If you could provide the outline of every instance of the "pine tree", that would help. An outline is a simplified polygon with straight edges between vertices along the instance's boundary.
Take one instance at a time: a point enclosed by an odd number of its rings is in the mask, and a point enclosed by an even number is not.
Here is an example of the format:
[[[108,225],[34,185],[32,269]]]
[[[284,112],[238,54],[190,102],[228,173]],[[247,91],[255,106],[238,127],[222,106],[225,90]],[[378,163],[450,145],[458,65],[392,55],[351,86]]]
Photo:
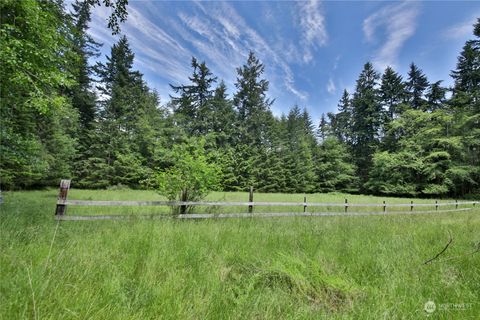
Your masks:
[[[111,55],[107,57],[107,64],[98,64],[97,68],[102,84],[99,88],[108,98],[102,102],[102,110],[99,115],[98,125],[91,137],[95,139],[91,145],[89,157],[80,163],[79,167],[86,167],[96,162],[96,168],[105,172],[79,172],[80,185],[89,186],[93,176],[98,176],[102,173],[109,185],[124,184],[135,187],[140,186],[140,182],[148,178],[153,168],[157,148],[161,148],[162,111],[158,109],[158,95],[147,87],[140,72],[133,70],[134,55],[124,35],[111,49]]]
[[[372,63],[366,63],[356,83],[356,89],[352,101],[352,117],[353,121],[352,134],[352,146],[359,175],[363,182],[366,181],[371,164],[371,156],[375,151],[379,142],[379,135],[382,123],[382,109],[379,101],[378,86],[379,74],[373,68]]]
[[[180,120],[182,125],[186,128],[188,133],[195,135],[199,135],[206,134],[212,130],[212,122],[215,115],[210,103],[214,93],[212,86],[218,79],[213,76],[211,72],[204,62],[199,63],[195,57],[192,57],[191,65],[193,69],[193,74],[189,79],[192,84],[178,86],[170,85],[174,92],[181,95],[178,97],[172,97],[172,101],[175,106],[175,113]]]
[[[326,115],[328,116],[331,128],[331,132],[339,141],[344,142],[351,143],[352,135],[352,109],[350,96],[347,90],[344,91],[340,100],[337,107],[339,112],[335,114],[329,113]]]
[[[455,113],[455,126],[457,131],[461,138],[465,155],[463,163],[463,168],[456,168],[454,177],[452,177],[456,187],[456,192],[460,194],[478,192],[480,189],[480,84],[480,17],[474,26],[473,34],[477,38],[466,42],[458,59],[456,68],[451,74],[455,81],[455,83],[452,96],[447,105]]]
[[[330,134],[331,131],[329,123],[327,121],[324,113],[322,113],[321,116],[320,121],[318,126],[317,135],[320,140],[320,141],[324,141]]]
[[[428,103],[428,111],[432,111],[436,110],[441,109],[443,108],[445,103],[446,103],[446,95],[447,89],[441,86],[442,81],[440,80],[429,85],[428,92],[427,90],[426,96]]]
[[[387,67],[381,79],[380,94],[382,106],[387,113],[388,119],[393,119],[398,116],[401,112],[400,104],[402,103],[405,97],[405,86],[403,82],[402,77],[397,73],[390,67]]]
[[[83,131],[81,137],[87,136],[86,131],[91,129],[96,115],[96,96],[92,89],[92,81],[91,77],[93,72],[92,68],[89,64],[89,59],[93,57],[98,57],[99,54],[98,49],[100,45],[92,39],[92,38],[87,32],[90,19],[90,6],[87,2],[83,2],[76,0],[72,5],[74,11],[72,14],[73,21],[72,36],[73,48],[78,58],[73,65],[76,81],[76,85],[71,88],[72,105],[79,111],[80,124]]]
[[[426,102],[424,98],[424,94],[429,85],[427,78],[423,73],[423,71],[417,67],[414,63],[411,63],[406,84],[407,96],[407,100],[410,104],[413,109],[418,110],[424,110],[425,108]]]
[[[239,126],[240,140],[248,144],[252,144],[259,146],[265,143],[269,140],[269,132],[273,119],[270,109],[270,107],[273,102],[267,98],[267,94],[269,83],[267,80],[261,78],[264,71],[264,66],[255,55],[250,51],[247,63],[241,67],[237,69],[238,76],[235,85],[237,89],[233,101],[237,111]]]
[[[232,101],[228,99],[227,90],[225,83],[222,80],[215,90],[213,97],[209,103],[211,107],[210,117],[206,120],[208,132],[212,132],[215,136],[216,141],[216,145],[220,148],[231,145],[237,141],[236,132],[234,125],[236,116]]]
[[[356,176],[356,169],[351,160],[350,154],[344,144],[334,137],[328,137],[322,141],[316,151],[315,164],[315,168],[316,180],[319,192],[331,192],[335,191],[350,192],[358,192],[358,179]]]
[[[305,192],[309,193],[314,191],[315,187],[315,179],[313,153],[313,146],[314,138],[312,130],[305,127],[305,122],[306,114],[309,119],[309,117],[305,110],[302,114],[299,107],[295,105],[290,111],[287,117],[285,126],[286,132],[285,136],[287,140],[287,151],[285,157],[286,179],[286,188],[287,192]]]
[[[452,100],[452,105],[454,105],[458,108],[469,109],[477,113],[480,113],[480,17],[474,27],[474,32],[473,32],[477,39],[467,41],[464,46],[463,49],[458,58],[456,69],[451,72],[451,75],[455,81]]]

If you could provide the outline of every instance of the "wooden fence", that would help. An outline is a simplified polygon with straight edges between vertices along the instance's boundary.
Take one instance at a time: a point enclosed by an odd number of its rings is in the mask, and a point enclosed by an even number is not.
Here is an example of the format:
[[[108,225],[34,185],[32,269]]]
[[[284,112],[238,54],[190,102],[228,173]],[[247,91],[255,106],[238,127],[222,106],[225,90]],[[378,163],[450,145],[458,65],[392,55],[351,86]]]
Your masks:
[[[370,204],[350,203],[345,199],[344,203],[322,203],[308,202],[305,196],[303,202],[253,202],[253,188],[250,189],[248,202],[225,202],[203,201],[103,201],[81,200],[68,200],[67,198],[70,185],[70,180],[61,180],[59,194],[56,207],[55,216],[57,220],[116,220],[130,218],[141,218],[162,219],[166,218],[187,219],[228,218],[257,217],[307,216],[353,216],[374,215],[397,214],[422,214],[446,212],[463,211],[470,210],[480,203],[480,201],[464,201],[460,202],[456,200],[451,202],[417,203],[412,202],[400,204],[396,203],[388,204],[384,201],[381,203]],[[111,215],[79,216],[66,216],[67,206],[160,206],[181,207],[180,212],[186,212],[185,208],[192,206],[216,206],[233,207],[238,206],[248,208],[248,212],[242,213],[195,213],[174,215],[158,214]],[[304,212],[270,212],[254,213],[254,207],[283,207],[301,207]],[[342,207],[344,212],[307,212],[308,207],[318,208],[319,207]],[[358,207],[381,208],[382,211],[356,212],[349,209],[351,208],[360,208]],[[428,210],[414,211],[415,207],[427,207],[436,208],[433,210]],[[387,208],[404,208],[407,210],[401,211],[387,211]],[[449,209],[439,210],[439,207],[447,207],[445,206],[455,207],[455,209]],[[468,206],[470,206],[459,208],[459,206]]]

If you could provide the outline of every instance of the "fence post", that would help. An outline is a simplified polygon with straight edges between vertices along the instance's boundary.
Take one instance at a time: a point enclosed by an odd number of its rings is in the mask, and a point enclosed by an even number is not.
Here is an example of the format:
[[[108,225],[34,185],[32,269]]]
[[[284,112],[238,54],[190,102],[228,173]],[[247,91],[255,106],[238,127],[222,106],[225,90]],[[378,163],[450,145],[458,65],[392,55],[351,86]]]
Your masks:
[[[186,190],[182,190],[181,192],[181,196],[180,200],[181,202],[185,202],[187,199],[187,194]],[[187,210],[187,206],[185,205],[181,205],[180,208],[180,214],[186,214]]]
[[[384,199],[383,204],[383,212],[386,212],[386,202]]]
[[[348,210],[348,199],[345,199],[345,210],[344,208],[345,212],[346,214]]]
[[[249,198],[249,202],[252,203],[253,201],[253,186],[250,187]],[[251,204],[249,204],[248,211],[249,213],[253,213],[253,205]]]
[[[66,206],[65,202],[67,199],[68,191],[70,187],[70,184],[71,180],[63,179],[62,179],[60,183],[59,195],[58,195],[56,208],[55,215],[58,216],[63,216],[66,212],[67,204]]]
[[[455,209],[458,209],[458,200],[455,200]]]
[[[303,212],[305,213],[306,212],[307,204],[307,199],[305,195],[304,197],[304,201]]]
[[[438,210],[438,202],[439,201],[435,200],[435,209]]]
[[[413,207],[413,201],[412,199],[411,204],[410,211],[414,211],[413,210],[414,205]]]

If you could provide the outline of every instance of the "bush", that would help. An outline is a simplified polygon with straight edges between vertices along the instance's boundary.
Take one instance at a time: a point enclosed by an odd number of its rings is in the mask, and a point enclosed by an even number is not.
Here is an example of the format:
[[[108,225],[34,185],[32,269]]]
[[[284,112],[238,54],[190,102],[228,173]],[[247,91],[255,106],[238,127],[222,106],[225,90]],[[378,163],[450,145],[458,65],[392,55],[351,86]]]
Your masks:
[[[216,164],[208,162],[207,158],[205,155],[204,140],[199,140],[193,139],[186,143],[174,146],[171,155],[173,165],[158,174],[157,178],[159,189],[159,193],[165,196],[171,201],[198,201],[202,199],[211,191],[219,189],[221,172]],[[179,208],[174,206],[174,213],[179,213],[184,214],[191,210],[191,206],[183,206]]]

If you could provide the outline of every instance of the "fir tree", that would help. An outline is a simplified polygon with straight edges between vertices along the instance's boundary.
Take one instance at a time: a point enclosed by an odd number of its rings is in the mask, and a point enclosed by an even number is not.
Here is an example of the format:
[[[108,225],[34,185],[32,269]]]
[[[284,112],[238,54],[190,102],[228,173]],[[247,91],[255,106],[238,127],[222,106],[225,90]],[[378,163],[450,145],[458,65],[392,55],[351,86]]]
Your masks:
[[[87,135],[86,130],[91,129],[96,115],[96,96],[92,89],[92,79],[93,69],[89,64],[89,59],[93,57],[98,57],[99,54],[98,49],[100,45],[92,39],[92,37],[87,33],[90,20],[90,6],[87,2],[83,2],[76,0],[72,5],[74,11],[72,14],[73,20],[72,37],[73,47],[78,59],[73,65],[74,69],[73,72],[76,77],[76,85],[71,90],[70,94],[72,98],[72,104],[79,112],[81,129],[83,129],[82,136]]]
[[[353,122],[352,133],[352,146],[358,170],[359,175],[364,182],[367,178],[369,169],[371,165],[371,156],[375,151],[379,142],[379,134],[381,129],[382,119],[382,109],[379,102],[378,85],[379,75],[373,68],[372,63],[366,63],[356,83],[356,89],[352,101],[352,116]]]
[[[402,112],[399,106],[403,101],[405,97],[405,86],[403,82],[402,77],[397,73],[390,67],[387,67],[381,79],[380,94],[382,106],[387,113],[388,119],[393,119],[398,116]]]
[[[408,78],[406,84],[407,96],[407,100],[410,104],[413,109],[418,110],[424,110],[426,102],[424,98],[424,94],[429,85],[427,78],[419,68],[413,63],[411,63],[409,72],[408,73]]]
[[[273,102],[267,98],[267,94],[269,83],[267,80],[261,78],[264,72],[264,65],[255,56],[253,52],[250,51],[247,63],[241,67],[237,69],[238,76],[235,85],[237,89],[233,101],[237,111],[239,124],[240,136],[241,141],[249,144],[253,144],[259,146],[265,143],[269,138],[269,132],[273,117],[269,108]]]
[[[336,114],[327,114],[330,121],[331,130],[333,135],[337,137],[337,139],[343,142],[351,143],[352,133],[352,108],[350,96],[347,90],[344,91],[340,100],[337,107],[339,112]]]
[[[190,134],[198,135],[205,134],[212,130],[212,123],[214,115],[210,103],[214,93],[212,86],[218,79],[213,76],[211,72],[204,62],[199,63],[195,57],[192,57],[191,65],[193,69],[193,74],[189,79],[192,84],[178,86],[170,85],[174,92],[181,95],[178,97],[172,97],[172,101],[175,106],[175,113],[187,129]]]

